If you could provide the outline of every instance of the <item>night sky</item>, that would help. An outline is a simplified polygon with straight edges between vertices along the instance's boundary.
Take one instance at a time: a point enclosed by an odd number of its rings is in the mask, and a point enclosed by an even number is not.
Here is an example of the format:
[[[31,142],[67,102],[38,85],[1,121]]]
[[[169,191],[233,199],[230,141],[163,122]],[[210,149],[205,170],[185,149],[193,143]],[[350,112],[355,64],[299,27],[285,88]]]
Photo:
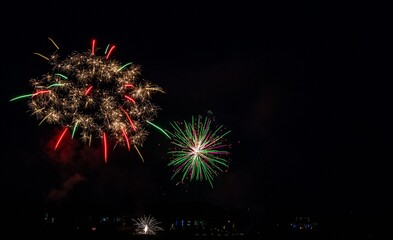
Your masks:
[[[2,209],[12,216],[32,218],[48,211],[64,214],[113,214],[150,212],[161,214],[182,204],[207,206],[232,212],[239,212],[254,219],[282,216],[312,215],[342,218],[352,214],[364,218],[382,216],[391,210],[391,167],[391,142],[389,113],[391,109],[389,78],[380,73],[387,65],[380,58],[384,40],[379,41],[379,25],[369,19],[372,11],[363,6],[313,4],[311,0],[292,3],[261,3],[257,5],[184,3],[180,5],[168,3],[129,2],[125,3],[110,1],[106,3],[29,4],[22,7],[13,2],[6,10],[12,19],[1,16],[2,30],[2,93],[1,98],[2,120],[2,151],[0,175]],[[28,80],[50,71],[50,65],[32,52],[50,54],[54,48],[48,38],[52,38],[60,46],[59,55],[64,58],[73,51],[87,52],[93,37],[102,48],[110,43],[118,47],[111,57],[124,63],[130,61],[142,65],[142,77],[162,87],[166,93],[156,93],[151,100],[160,107],[155,123],[169,129],[169,121],[190,120],[192,115],[214,116],[216,122],[232,130],[229,139],[232,144],[229,169],[214,180],[214,190],[205,182],[193,182],[187,186],[176,186],[176,181],[171,180],[171,168],[167,166],[169,140],[154,128],[148,128],[149,136],[141,149],[145,162],[143,163],[136,152],[117,148],[110,151],[107,165],[103,162],[100,145],[89,147],[75,140],[66,140],[64,148],[55,152],[49,147],[60,130],[57,126],[41,124],[28,114],[26,100],[8,102],[12,97],[32,91]]]

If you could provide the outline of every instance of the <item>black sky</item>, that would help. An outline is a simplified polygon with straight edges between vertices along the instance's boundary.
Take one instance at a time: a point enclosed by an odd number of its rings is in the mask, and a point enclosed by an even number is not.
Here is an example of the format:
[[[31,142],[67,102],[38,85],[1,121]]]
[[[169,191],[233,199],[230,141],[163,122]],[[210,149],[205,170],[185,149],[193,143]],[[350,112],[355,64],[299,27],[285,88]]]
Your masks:
[[[209,204],[231,210],[240,210],[258,219],[266,215],[343,215],[354,213],[360,216],[382,215],[391,210],[389,154],[391,143],[388,113],[391,109],[388,79],[380,72],[386,65],[380,58],[385,40],[371,9],[366,6],[325,4],[303,1],[294,3],[222,4],[183,3],[182,5],[167,3],[117,2],[84,4],[63,3],[43,4],[30,3],[22,7],[13,2],[7,10],[12,18],[2,16],[2,65],[3,155],[1,163],[1,185],[3,206],[13,214],[35,214],[43,209],[70,210],[92,212],[153,211],[163,204],[175,204],[180,202]],[[113,57],[122,62],[132,61],[142,66],[142,77],[160,85],[167,93],[154,95],[154,101],[161,107],[156,122],[167,128],[170,121],[188,119],[193,115],[213,113],[217,121],[232,130],[230,138],[233,144],[230,169],[216,180],[214,190],[206,184],[192,184],[187,188],[176,186],[166,165],[166,139],[152,128],[143,149],[145,163],[141,163],[137,154],[114,150],[107,165],[96,163],[100,157],[96,151],[70,141],[69,150],[74,154],[72,160],[61,161],[64,157],[50,152],[46,146],[57,129],[52,126],[37,126],[35,119],[29,116],[25,102],[8,102],[12,97],[31,91],[28,80],[49,71],[48,64],[32,52],[50,53],[53,47],[47,38],[52,37],[60,47],[60,55],[65,56],[74,51],[89,50],[91,38],[95,38],[103,47],[110,42],[118,46]]]

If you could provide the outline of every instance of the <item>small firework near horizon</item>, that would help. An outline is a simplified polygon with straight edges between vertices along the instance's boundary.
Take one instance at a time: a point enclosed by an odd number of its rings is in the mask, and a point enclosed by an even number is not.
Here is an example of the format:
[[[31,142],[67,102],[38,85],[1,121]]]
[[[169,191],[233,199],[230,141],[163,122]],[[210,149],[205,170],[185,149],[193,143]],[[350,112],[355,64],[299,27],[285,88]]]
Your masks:
[[[41,78],[34,78],[29,81],[34,93],[17,96],[9,101],[14,101],[19,99],[28,98],[28,105],[32,115],[35,115],[40,125],[45,122],[57,126],[64,127],[54,149],[58,148],[63,138],[68,131],[72,138],[77,138],[90,145],[93,140],[99,139],[103,145],[105,162],[107,162],[108,148],[109,141],[114,142],[114,146],[126,147],[130,151],[131,147],[135,148],[142,159],[138,146],[142,146],[148,134],[145,126],[153,121],[159,108],[150,101],[154,92],[164,92],[160,87],[144,80],[139,80],[141,67],[131,62],[123,64],[110,58],[115,49],[115,45],[108,44],[105,51],[100,51],[94,38],[91,43],[91,49],[82,53],[74,52],[62,60],[57,53],[60,47],[50,38],[49,39],[57,49],[48,57],[38,53],[33,53],[48,61],[52,67],[50,72],[43,74]]]
[[[173,149],[168,152],[172,157],[167,165],[174,167],[172,179],[176,177],[181,177],[177,184],[184,183],[187,181],[208,181],[211,187],[213,188],[213,181],[223,170],[228,168],[229,164],[227,157],[230,153],[228,150],[231,145],[227,143],[227,136],[231,131],[225,129],[223,125],[217,126],[214,126],[212,118],[199,116],[195,118],[193,115],[190,122],[185,121],[181,122],[174,122],[170,123],[174,132],[169,132]]]
[[[160,222],[156,220],[153,216],[150,215],[146,216],[145,215],[141,217],[136,219],[132,219],[135,223],[134,222],[135,229],[135,233],[138,235],[156,235],[159,231],[163,231],[163,228],[162,228],[158,225],[161,224]]]

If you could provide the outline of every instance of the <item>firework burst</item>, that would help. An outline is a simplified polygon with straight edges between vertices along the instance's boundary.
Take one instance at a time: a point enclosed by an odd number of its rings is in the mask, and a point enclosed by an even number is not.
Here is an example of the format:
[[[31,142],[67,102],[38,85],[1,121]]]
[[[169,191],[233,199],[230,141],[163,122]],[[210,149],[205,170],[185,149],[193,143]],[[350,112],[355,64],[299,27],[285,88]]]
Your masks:
[[[207,180],[213,188],[212,180],[221,172],[228,167],[229,162],[225,157],[231,153],[227,150],[231,145],[226,144],[226,137],[231,131],[224,130],[224,126],[213,127],[211,118],[198,116],[196,120],[193,116],[190,123],[186,121],[177,123],[177,122],[170,123],[174,131],[170,132],[173,149],[168,152],[172,157],[168,165],[175,167],[172,179],[179,175],[181,175],[179,183],[184,183],[186,180],[191,181],[195,180],[200,181]]]
[[[51,56],[47,57],[39,53],[34,53],[47,60],[52,67],[50,72],[45,74],[40,78],[34,78],[30,80],[34,93],[18,96],[9,101],[25,98],[29,98],[28,105],[31,112],[39,121],[39,125],[44,122],[64,127],[63,131],[55,146],[55,150],[68,130],[72,137],[78,138],[90,145],[93,139],[100,139],[104,145],[104,157],[107,162],[107,141],[113,141],[115,145],[126,147],[129,151],[132,145],[140,153],[137,147],[142,145],[148,134],[144,127],[156,116],[158,107],[151,103],[150,99],[153,92],[164,92],[161,88],[146,81],[139,81],[141,67],[131,62],[124,64],[110,58],[116,46],[109,44],[101,56],[96,46],[96,40],[92,40],[91,49],[82,53],[74,52],[61,61],[57,53],[58,47],[53,40],[49,38],[57,49]]]
[[[134,223],[136,234],[141,235],[155,235],[159,232],[157,231],[164,231],[162,230],[164,229],[159,226],[160,222],[158,221],[153,217],[149,215],[150,216],[143,216],[139,218],[135,219],[131,219],[136,223]]]

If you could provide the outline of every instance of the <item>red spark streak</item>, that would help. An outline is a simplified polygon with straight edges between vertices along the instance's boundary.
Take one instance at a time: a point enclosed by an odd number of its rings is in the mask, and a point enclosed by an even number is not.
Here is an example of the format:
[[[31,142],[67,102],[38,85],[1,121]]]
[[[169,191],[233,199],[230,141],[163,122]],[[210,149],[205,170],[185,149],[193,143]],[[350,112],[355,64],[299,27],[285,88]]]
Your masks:
[[[95,45],[96,41],[94,38],[92,41],[92,48],[91,55],[94,55],[95,53]]]
[[[124,97],[131,102],[135,104],[135,100],[129,96],[125,95]]]
[[[36,96],[40,94],[48,93],[51,91],[49,90],[40,90],[42,91],[38,91],[32,95],[32,97]]]
[[[85,92],[85,95],[88,95],[91,91],[93,87],[94,86],[90,86]]]
[[[63,132],[57,142],[54,149],[55,151],[63,138],[68,128],[65,128],[63,131]]]
[[[134,131],[136,131],[136,127],[132,120],[126,111],[120,106],[119,107],[124,113],[128,119]]]
[[[107,161],[107,142],[106,135],[107,134],[103,133],[103,140],[104,150],[104,154],[105,164]]]
[[[108,52],[106,56],[106,59],[108,59],[111,53],[115,47],[115,45],[113,45]]]
[[[129,152],[130,150],[130,145],[128,137],[124,129],[121,129],[124,137],[126,141]]]

